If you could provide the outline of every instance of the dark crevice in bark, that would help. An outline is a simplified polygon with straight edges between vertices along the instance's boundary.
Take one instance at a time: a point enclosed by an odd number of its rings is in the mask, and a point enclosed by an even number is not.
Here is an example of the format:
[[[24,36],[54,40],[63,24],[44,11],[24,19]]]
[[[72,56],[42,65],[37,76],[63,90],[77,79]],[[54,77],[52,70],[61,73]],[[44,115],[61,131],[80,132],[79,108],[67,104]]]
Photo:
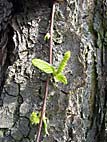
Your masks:
[[[8,25],[9,33],[8,32],[8,37],[7,50],[7,55],[6,62],[8,66],[13,64],[14,62],[17,58],[17,49],[15,49],[15,45],[13,39],[14,33],[14,29],[10,26],[12,25]]]
[[[17,14],[18,13],[23,12],[23,3],[22,2],[24,1],[20,0],[7,0],[13,4],[13,14]]]
[[[9,65],[12,65],[14,61],[15,61],[17,56],[13,54],[16,53],[15,50],[15,46],[13,40],[13,36],[14,32],[12,27],[9,25],[8,25],[6,30],[8,31],[6,37],[7,35],[7,43],[5,47],[3,48],[5,49],[1,49],[1,53],[2,52],[0,56],[1,56],[1,65],[2,63],[1,72],[1,78],[0,82],[1,80],[0,89],[0,95],[1,93],[3,88],[4,82],[5,84],[6,75],[6,71]],[[6,32],[5,30],[4,32]]]

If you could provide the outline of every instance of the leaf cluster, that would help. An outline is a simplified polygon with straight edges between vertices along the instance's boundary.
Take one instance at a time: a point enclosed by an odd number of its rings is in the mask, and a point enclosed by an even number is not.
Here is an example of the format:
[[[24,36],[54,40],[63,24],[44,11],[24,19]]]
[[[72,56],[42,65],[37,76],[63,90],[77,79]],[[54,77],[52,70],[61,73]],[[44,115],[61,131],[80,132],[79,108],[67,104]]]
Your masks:
[[[65,84],[67,84],[67,79],[65,75],[63,73],[64,70],[71,55],[71,53],[72,52],[68,51],[64,54],[64,56],[59,65],[57,69],[56,67],[52,65],[47,62],[40,59],[35,58],[35,59],[32,60],[32,64],[39,69],[44,72],[48,74],[52,74],[55,81],[56,82],[61,82]]]
[[[36,125],[40,123],[41,113],[39,112],[32,112],[32,114],[30,116],[30,120],[32,125],[35,124]],[[43,120],[45,134],[48,135],[48,131],[47,128],[48,128],[47,124],[48,118],[44,116],[42,122]]]

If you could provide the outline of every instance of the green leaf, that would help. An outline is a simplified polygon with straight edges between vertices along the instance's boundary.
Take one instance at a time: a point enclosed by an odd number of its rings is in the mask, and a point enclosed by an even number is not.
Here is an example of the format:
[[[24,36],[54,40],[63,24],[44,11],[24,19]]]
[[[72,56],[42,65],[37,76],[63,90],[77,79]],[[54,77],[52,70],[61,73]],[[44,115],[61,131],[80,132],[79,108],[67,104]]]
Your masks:
[[[61,82],[65,84],[67,84],[67,79],[61,72],[59,75],[58,73],[55,77],[54,75],[55,82]]]
[[[55,70],[55,68],[50,64],[40,59],[33,59],[32,62],[33,65],[43,71],[48,74],[53,73]]]
[[[50,33],[47,33],[44,37],[45,42],[46,41],[50,39]]]
[[[30,117],[30,119],[31,123],[36,125],[39,124],[40,120],[40,115],[39,117],[38,113],[34,112],[33,111]]]
[[[58,74],[62,73],[65,68],[65,66],[66,66],[69,59],[71,55],[71,53],[72,52],[68,51],[64,54],[64,56],[60,64],[59,65],[58,69],[57,70],[57,74]]]
[[[48,127],[47,122],[48,118],[46,117],[44,117],[43,120],[45,133],[47,135],[49,135],[48,131]]]
[[[39,112],[32,112],[32,114],[30,116],[30,120],[32,125],[35,124],[36,125],[40,123],[41,113]],[[43,118],[44,130],[46,135],[50,134],[48,132],[48,127],[47,122],[48,118],[44,116]]]

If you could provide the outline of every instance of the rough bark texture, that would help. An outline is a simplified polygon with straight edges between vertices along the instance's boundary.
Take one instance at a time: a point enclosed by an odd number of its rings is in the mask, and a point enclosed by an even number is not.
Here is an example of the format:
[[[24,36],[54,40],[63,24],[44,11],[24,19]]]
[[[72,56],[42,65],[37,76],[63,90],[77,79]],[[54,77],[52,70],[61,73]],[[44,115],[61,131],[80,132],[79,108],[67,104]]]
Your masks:
[[[44,137],[43,131],[41,137],[41,141],[46,142],[107,142],[107,117],[106,113],[107,89],[107,0],[67,0],[64,2],[56,5],[54,28],[54,34],[53,63],[56,67],[66,51],[71,50],[72,55],[66,68],[65,73],[68,79],[68,85],[63,85],[59,83],[57,89],[51,81],[49,87],[49,95],[47,101],[47,107],[46,114],[49,120],[48,128],[49,136]],[[32,66],[31,61],[34,57],[49,61],[49,44],[44,41],[45,34],[49,31],[51,10],[52,3],[47,0],[6,0],[0,0],[0,142],[34,142],[37,134],[38,127],[31,124],[29,118],[32,111],[40,111],[42,106],[45,86],[47,75]]]

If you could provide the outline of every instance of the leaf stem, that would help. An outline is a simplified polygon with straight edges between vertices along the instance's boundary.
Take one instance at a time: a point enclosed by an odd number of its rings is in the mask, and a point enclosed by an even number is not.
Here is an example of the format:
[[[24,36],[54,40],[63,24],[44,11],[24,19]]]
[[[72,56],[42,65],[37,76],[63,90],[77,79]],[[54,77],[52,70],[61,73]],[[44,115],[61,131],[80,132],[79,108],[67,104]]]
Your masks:
[[[39,125],[38,132],[36,140],[36,142],[40,142],[40,138],[42,126],[43,118],[45,116],[46,108],[46,102],[48,94],[49,87],[49,83],[50,77],[48,77],[46,81],[45,90],[45,95],[44,96],[42,109],[41,114],[40,121]],[[53,2],[52,12],[50,30],[50,48],[49,59],[49,63],[52,64],[52,56],[53,42],[53,25],[54,21],[55,7],[55,2]]]

